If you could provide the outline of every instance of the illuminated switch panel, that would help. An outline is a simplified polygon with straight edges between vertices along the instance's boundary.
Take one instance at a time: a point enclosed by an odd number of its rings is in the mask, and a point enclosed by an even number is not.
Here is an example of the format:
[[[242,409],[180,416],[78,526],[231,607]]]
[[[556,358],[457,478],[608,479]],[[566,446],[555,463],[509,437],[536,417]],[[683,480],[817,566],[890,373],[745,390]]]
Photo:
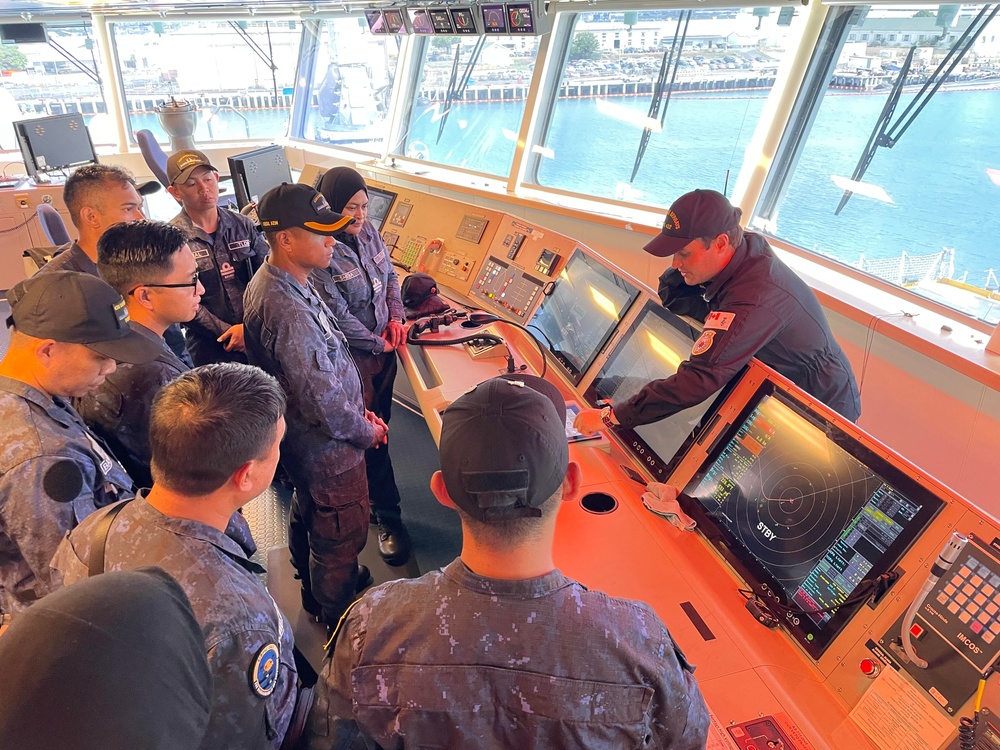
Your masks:
[[[412,268],[415,263],[420,252],[426,243],[425,237],[412,237],[402,246],[397,245],[391,254],[392,259],[399,265],[408,270]]]
[[[526,274],[520,269],[490,255],[477,277],[469,294],[486,308],[497,311],[522,323],[526,322],[541,294],[542,282]]]
[[[466,281],[468,280],[475,265],[475,260],[468,258],[464,252],[453,250],[446,250],[438,270],[438,274]]]

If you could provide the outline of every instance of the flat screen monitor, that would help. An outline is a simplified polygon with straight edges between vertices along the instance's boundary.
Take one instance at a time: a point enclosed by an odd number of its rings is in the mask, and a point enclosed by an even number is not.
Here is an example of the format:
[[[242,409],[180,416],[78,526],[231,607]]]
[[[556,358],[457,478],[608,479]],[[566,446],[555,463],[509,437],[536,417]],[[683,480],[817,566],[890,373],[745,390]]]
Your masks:
[[[368,186],[368,220],[372,222],[376,230],[381,231],[383,225],[398,194],[393,192],[372,186]]]
[[[408,29],[405,23],[402,11],[398,9],[384,9],[383,15],[387,29],[389,34],[408,34]]]
[[[603,399],[620,404],[634,397],[648,382],[676,375],[680,363],[689,358],[694,339],[698,336],[697,330],[654,301],[648,301],[617,343],[588,388],[585,398],[594,405]],[[719,398],[716,393],[702,402],[656,422],[631,428],[616,428],[624,443],[658,482],[666,481],[687,445],[699,427],[705,414]]]
[[[48,42],[47,31],[43,23],[16,23],[14,24],[0,24],[0,41],[5,43],[18,44],[40,43],[44,44]]]
[[[455,33],[460,35],[464,34],[473,35],[478,33],[475,16],[471,8],[450,8],[449,11],[454,27]]]
[[[918,482],[901,461],[850,423],[824,415],[781,383],[767,379],[757,388],[733,422],[718,436],[680,497],[683,508],[697,520],[699,527],[779,618],[782,624],[810,655],[817,659],[867,600],[868,581],[893,570],[903,554],[946,503],[927,486]]]
[[[455,33],[450,14],[447,9],[441,8],[436,9],[430,9],[427,11],[435,33],[440,34],[446,34],[450,35]]]
[[[547,339],[551,351],[576,384],[579,382],[639,294],[638,288],[577,247],[526,327],[532,330],[541,331]]]
[[[282,184],[293,182],[291,171],[283,147],[276,145],[266,147],[229,157],[228,164],[231,173],[239,207],[242,208],[249,203],[256,201],[269,190]]]
[[[427,9],[421,8],[407,8],[411,28],[414,34],[430,35],[436,32],[433,26],[429,15]]]
[[[533,11],[531,3],[507,3],[506,8],[510,34],[523,34],[530,35],[535,33],[535,26],[533,16]]]
[[[365,16],[369,29],[372,34],[390,34],[381,10],[365,10]]]
[[[483,22],[483,34],[507,34],[508,30],[506,12],[505,6],[501,4],[488,4],[480,6]]]
[[[28,175],[33,178],[37,173],[53,172],[87,164],[97,163],[96,153],[82,115],[78,114],[68,114],[15,122],[14,129]]]

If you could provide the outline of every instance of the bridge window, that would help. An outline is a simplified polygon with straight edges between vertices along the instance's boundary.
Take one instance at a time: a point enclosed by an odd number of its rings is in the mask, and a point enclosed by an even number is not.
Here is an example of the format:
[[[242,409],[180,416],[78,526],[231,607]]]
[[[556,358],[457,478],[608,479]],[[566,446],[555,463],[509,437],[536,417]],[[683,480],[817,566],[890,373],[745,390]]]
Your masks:
[[[400,52],[400,36],[371,34],[364,17],[348,17],[322,21],[315,39],[315,55],[310,59],[304,58],[305,64],[311,66],[309,89],[304,92],[307,102],[302,132],[292,134],[318,142],[342,145],[374,153],[381,153],[387,134],[387,116]]]
[[[528,180],[549,188],[632,203],[666,206],[680,194],[698,187],[730,192],[782,62],[796,44],[801,10],[788,8],[788,16],[779,16],[779,8],[716,8],[684,10],[651,10],[604,14],[578,13],[549,113],[530,153]],[[603,39],[606,31],[626,27],[629,23],[659,26],[658,48],[620,51]]]
[[[69,25],[46,24],[49,43],[25,43],[0,45],[0,148],[17,150],[10,122],[60,114],[81,113],[87,122],[94,144],[114,144],[117,131],[115,123],[108,116],[104,95],[103,64],[93,30],[88,22]]]
[[[166,19],[154,22],[122,21],[113,23],[114,43],[127,104],[130,132],[148,128],[164,145],[169,140],[154,111],[157,106],[170,99],[195,105],[198,111],[195,141],[200,142],[275,138],[286,134],[301,33],[300,24],[274,21],[175,21]]]
[[[1000,88],[995,71],[997,51],[971,46],[980,35],[1000,28],[995,6],[944,5],[928,8],[889,6],[832,10],[806,81],[751,224],[802,248],[810,249],[990,323],[1000,320],[997,274],[1000,269],[1000,253],[995,236],[995,219],[1000,199],[1000,141],[995,134],[1000,116]],[[886,49],[842,44],[851,28],[918,29],[925,31],[934,41],[923,47]],[[953,45],[940,41],[944,36],[958,38],[967,32],[968,50],[954,44],[960,62],[950,72],[938,69]],[[944,81],[938,93],[920,96],[924,82]]]
[[[495,36],[435,36],[417,38],[419,61],[417,84],[407,104],[401,136],[392,152],[409,158],[428,161],[492,175],[505,176],[510,172],[536,60],[539,40],[535,37]]]

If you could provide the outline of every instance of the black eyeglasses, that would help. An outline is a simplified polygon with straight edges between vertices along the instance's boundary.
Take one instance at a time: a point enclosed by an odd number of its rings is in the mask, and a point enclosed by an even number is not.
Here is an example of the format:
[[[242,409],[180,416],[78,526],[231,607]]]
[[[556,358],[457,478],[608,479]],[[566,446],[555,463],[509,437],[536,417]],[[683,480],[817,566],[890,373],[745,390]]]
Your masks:
[[[195,289],[199,283],[200,279],[197,272],[189,283],[184,283],[158,284],[153,283],[149,284],[142,284],[128,292],[131,296],[137,289],[142,287],[153,288],[186,288]]]

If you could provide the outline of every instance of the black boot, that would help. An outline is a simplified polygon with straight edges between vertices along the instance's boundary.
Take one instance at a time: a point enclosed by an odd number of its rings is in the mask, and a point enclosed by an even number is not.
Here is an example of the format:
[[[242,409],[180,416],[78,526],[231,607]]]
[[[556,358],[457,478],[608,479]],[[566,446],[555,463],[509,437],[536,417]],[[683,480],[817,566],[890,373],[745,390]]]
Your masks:
[[[412,546],[407,530],[401,521],[393,524],[386,523],[380,521],[378,540],[379,554],[389,566],[400,566],[406,563],[410,557]]]

